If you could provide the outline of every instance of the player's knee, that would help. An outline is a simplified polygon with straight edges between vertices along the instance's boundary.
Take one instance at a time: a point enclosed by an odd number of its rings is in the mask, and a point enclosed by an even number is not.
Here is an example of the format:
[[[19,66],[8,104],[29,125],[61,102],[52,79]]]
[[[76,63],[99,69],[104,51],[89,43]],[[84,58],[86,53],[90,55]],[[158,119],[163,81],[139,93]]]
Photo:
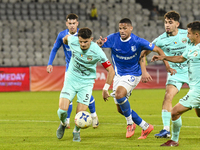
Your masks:
[[[170,93],[166,93],[165,95],[164,102],[170,102],[171,104],[173,97]]]
[[[120,99],[124,97],[123,93],[119,92],[115,92],[115,97],[116,99]]]

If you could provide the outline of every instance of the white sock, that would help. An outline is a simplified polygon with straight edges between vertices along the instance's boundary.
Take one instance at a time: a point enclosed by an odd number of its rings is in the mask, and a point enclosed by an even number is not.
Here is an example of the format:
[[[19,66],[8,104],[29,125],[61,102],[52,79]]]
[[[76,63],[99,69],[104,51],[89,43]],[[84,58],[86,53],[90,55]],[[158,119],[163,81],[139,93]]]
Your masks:
[[[143,120],[142,121],[139,125],[143,130],[144,130],[148,129],[149,125],[148,123]]]
[[[97,116],[96,112],[92,113],[91,112],[91,117],[96,117]]]
[[[127,125],[132,124],[133,124],[132,115],[128,116],[130,117],[126,117],[127,123]]]

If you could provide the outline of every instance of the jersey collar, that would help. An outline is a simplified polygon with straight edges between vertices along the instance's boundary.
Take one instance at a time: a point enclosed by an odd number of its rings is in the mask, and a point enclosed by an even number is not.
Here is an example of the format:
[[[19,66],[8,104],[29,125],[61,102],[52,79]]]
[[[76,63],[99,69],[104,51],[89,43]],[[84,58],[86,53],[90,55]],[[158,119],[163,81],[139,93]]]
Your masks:
[[[131,35],[128,39],[124,40],[123,41],[120,36],[120,40],[123,42],[126,42],[130,40],[131,39]]]

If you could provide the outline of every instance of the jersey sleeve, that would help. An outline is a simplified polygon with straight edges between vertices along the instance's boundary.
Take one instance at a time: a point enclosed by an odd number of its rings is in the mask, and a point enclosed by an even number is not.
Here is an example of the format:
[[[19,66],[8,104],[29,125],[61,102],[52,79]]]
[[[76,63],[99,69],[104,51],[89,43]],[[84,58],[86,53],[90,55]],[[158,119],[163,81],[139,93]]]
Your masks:
[[[152,51],[154,49],[155,45],[154,44],[149,42],[149,41],[146,40],[141,38],[140,40],[140,44],[142,48],[142,50],[151,50]]]
[[[63,44],[62,39],[61,33],[59,33],[57,37],[53,47],[50,53],[48,64],[48,65],[52,65],[53,63],[53,61],[55,57],[58,50],[61,46]]]
[[[113,44],[114,39],[113,41],[114,35],[115,34],[112,34],[108,35],[105,39],[104,37],[105,42],[103,46],[101,47],[104,48],[110,48],[114,45]]]

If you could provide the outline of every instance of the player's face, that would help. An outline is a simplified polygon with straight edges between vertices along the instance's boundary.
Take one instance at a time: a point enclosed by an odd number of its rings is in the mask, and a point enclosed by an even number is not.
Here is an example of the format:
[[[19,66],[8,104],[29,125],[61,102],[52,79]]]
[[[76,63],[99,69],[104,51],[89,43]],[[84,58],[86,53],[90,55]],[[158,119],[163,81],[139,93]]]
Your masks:
[[[130,24],[124,23],[119,23],[119,32],[122,40],[125,40],[129,38],[133,29],[133,28]]]
[[[193,44],[194,42],[195,44],[196,33],[193,33],[191,30],[191,28],[188,28],[188,32],[187,36]]]
[[[79,38],[78,36],[79,40],[80,46],[82,50],[86,50],[89,49],[91,42],[93,39],[94,38],[90,38],[84,39],[83,38],[79,36]]]
[[[68,19],[66,23],[67,28],[68,27],[70,34],[73,34],[77,32],[78,22],[76,19]]]
[[[165,30],[168,35],[172,35],[172,36],[177,34],[178,33],[178,29],[179,23],[178,21],[175,21],[172,19],[165,18],[164,24],[165,26]]]

